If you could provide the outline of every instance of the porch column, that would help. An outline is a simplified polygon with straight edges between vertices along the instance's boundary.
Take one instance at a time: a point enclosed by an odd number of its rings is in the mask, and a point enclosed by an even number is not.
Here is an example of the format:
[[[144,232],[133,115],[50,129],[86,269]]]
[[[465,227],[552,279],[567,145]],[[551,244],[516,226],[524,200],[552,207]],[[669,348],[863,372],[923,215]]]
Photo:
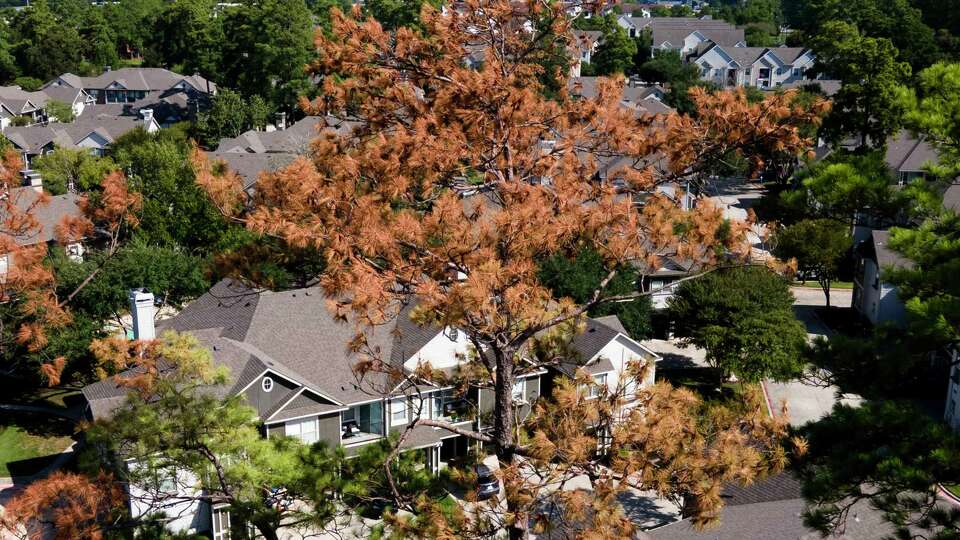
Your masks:
[[[440,447],[439,445],[430,447],[427,450],[427,465],[431,473],[431,474],[435,475],[439,474],[440,468]]]

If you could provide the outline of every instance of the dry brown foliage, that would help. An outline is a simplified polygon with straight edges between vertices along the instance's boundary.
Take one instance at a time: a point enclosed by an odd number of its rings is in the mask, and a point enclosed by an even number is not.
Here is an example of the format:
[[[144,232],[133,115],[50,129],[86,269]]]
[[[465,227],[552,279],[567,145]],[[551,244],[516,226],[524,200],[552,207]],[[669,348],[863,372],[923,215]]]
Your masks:
[[[51,201],[49,194],[22,187],[19,172],[23,165],[18,154],[11,150],[6,153],[0,162],[0,253],[8,255],[7,272],[0,280],[0,299],[5,302],[15,302],[17,319],[3,323],[15,325],[15,341],[32,353],[41,353],[48,343],[48,333],[64,327],[72,321],[68,306],[69,300],[97,274],[97,270],[64,299],[57,296],[55,278],[47,258],[49,246],[36,240],[48,233],[36,217],[37,212]],[[104,242],[108,247],[108,255],[115,251],[123,228],[137,225],[136,214],[142,205],[139,194],[129,192],[124,175],[120,171],[109,174],[102,182],[102,192],[93,200],[83,197],[80,201],[81,215],[65,215],[55,227],[53,237],[62,244],[83,240]],[[44,358],[38,369],[50,385],[58,385],[65,365],[65,358]]]
[[[623,266],[657,267],[659,258],[668,253],[703,269],[749,262],[748,224],[727,222],[720,211],[702,198],[691,210],[681,206],[682,190],[708,183],[712,169],[732,156],[744,158],[755,175],[771,160],[795,159],[811,148],[797,127],[817,122],[828,106],[823,101],[803,109],[788,91],[750,104],[742,91],[710,93],[697,89],[691,93],[698,115],[637,115],[620,107],[622,77],[601,81],[596,99],[575,99],[563,91],[555,101],[543,97],[537,57],[557,39],[566,44],[569,24],[561,3],[468,0],[444,15],[425,5],[422,14],[423,32],[403,28],[389,34],[375,20],[333,12],[333,39],[317,33],[318,57],[310,69],[322,78],[322,97],[302,104],[309,113],[341,118],[354,127],[349,133],[322,130],[309,156],[260,179],[249,202],[237,177],[218,170],[197,154],[198,180],[221,210],[260,235],[280,239],[293,248],[318,250],[327,262],[320,280],[339,318],[357,320],[358,336],[352,347],[369,355],[357,368],[358,373],[387,372],[393,382],[408,376],[365,346],[364,329],[392,319],[403,303],[417,301],[416,322],[452,326],[465,332],[477,352],[473,383],[493,388],[497,399],[492,432],[468,435],[493,445],[505,472],[508,510],[500,523],[515,538],[523,537],[537,500],[518,468],[517,454],[551,453],[566,464],[587,463],[590,436],[583,427],[595,418],[571,418],[561,439],[533,429],[531,446],[518,441],[510,389],[517,374],[544,366],[524,361],[532,338],[560,324],[578,320],[595,304],[619,300],[604,288]],[[725,425],[717,441],[694,433],[694,396],[657,387],[649,393],[648,416],[632,421],[648,439],[623,441],[624,447],[643,449],[619,471],[659,490],[684,490],[702,500],[704,521],[715,515],[717,482],[734,477],[746,480],[776,459],[766,452],[749,453],[750,444],[766,449],[780,433],[770,425],[749,418]],[[586,304],[555,300],[537,278],[537,261],[555,254],[572,254],[587,245],[601,254],[610,273]],[[656,455],[659,461],[674,459],[687,476],[677,480],[644,461]],[[484,64],[474,70],[463,63],[468,51],[483,50]],[[543,21],[530,30],[522,24],[530,13]],[[689,457],[673,444],[698,444]],[[677,187],[669,194],[657,188],[667,185]],[[421,418],[418,425],[442,423]]]
[[[102,473],[96,478],[67,472],[57,471],[46,478],[32,482],[6,506],[0,529],[16,538],[54,538],[58,540],[70,540],[81,539],[98,540],[105,537],[105,528],[117,517],[117,509],[122,507],[125,500],[122,488],[110,475]]]

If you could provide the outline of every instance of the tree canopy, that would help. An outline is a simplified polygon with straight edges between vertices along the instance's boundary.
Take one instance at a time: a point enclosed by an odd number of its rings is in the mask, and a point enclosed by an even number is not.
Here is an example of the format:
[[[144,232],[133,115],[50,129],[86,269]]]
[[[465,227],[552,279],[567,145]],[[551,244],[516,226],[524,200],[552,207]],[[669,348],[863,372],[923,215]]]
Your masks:
[[[803,220],[777,231],[774,240],[775,245],[774,254],[784,260],[793,259],[797,262],[798,270],[808,275],[813,275],[823,290],[828,308],[830,307],[830,295],[831,281],[837,278],[845,258],[852,246],[852,239],[846,223],[825,219]]]
[[[898,51],[887,38],[876,38],[861,34],[857,27],[845,22],[832,21],[824,23],[821,32],[809,44],[816,54],[816,62],[813,72],[840,80],[842,85],[832,99],[833,105],[831,113],[824,122],[823,133],[833,142],[841,142],[847,137],[856,137],[859,145],[884,149],[888,137],[901,126],[902,108],[897,98],[897,87],[911,75],[909,63],[898,61]]]
[[[732,223],[708,203],[687,211],[655,190],[658,184],[706,174],[702,164],[720,156],[740,156],[748,172],[755,174],[773,153],[800,155],[811,145],[797,127],[825,112],[821,101],[802,108],[788,91],[751,104],[743,92],[709,93],[695,88],[690,95],[697,117],[673,115],[668,121],[623,114],[619,100],[623,79],[601,80],[597,99],[571,100],[561,84],[558,99],[543,100],[542,68],[534,62],[539,51],[557,46],[550,36],[564,39],[570,23],[559,4],[543,8],[537,24],[523,31],[525,15],[516,3],[481,1],[446,17],[426,6],[421,13],[422,32],[402,27],[390,35],[377,23],[334,13],[332,37],[318,36],[314,73],[322,78],[323,97],[309,103],[312,114],[348,117],[358,126],[349,134],[318,138],[310,157],[261,179],[252,206],[246,207],[237,179],[198,159],[199,180],[220,209],[260,236],[281,238],[291,247],[316,251],[327,263],[320,282],[338,314],[356,321],[360,373],[384,373],[394,381],[408,377],[367,346],[365,329],[393,318],[401,304],[415,301],[414,322],[460,328],[479,353],[463,371],[464,383],[491,389],[496,397],[489,433],[455,432],[491,446],[505,475],[508,511],[498,527],[513,538],[526,538],[543,486],[519,478],[520,459],[552,478],[564,469],[596,474],[592,437],[574,422],[580,436],[557,437],[548,414],[540,424],[515,423],[511,388],[517,376],[541,365],[522,361],[533,339],[568,338],[591,307],[644,294],[615,295],[607,288],[619,270],[641,262],[655,267],[659,253],[679,253],[710,265],[743,260],[749,253],[742,224]],[[675,485],[645,477],[649,487],[668,493],[685,492],[698,524],[711,523],[721,502],[710,487],[778,469],[784,450],[769,419],[754,418],[756,441],[727,422],[720,431],[730,435],[730,454],[745,468],[721,466],[722,473]],[[537,262],[582,247],[600,252],[606,274],[585,304],[555,298],[538,277]],[[619,469],[625,479],[664,467],[685,467],[685,459],[653,460],[655,439],[634,436],[659,430],[648,416],[633,414],[623,429],[614,430],[612,447],[623,449]],[[639,210],[611,184],[591,181],[598,163],[589,155],[624,156],[619,190],[648,197]],[[475,519],[462,522],[433,521],[433,535],[490,536]],[[682,391],[658,386],[649,399],[668,411],[676,393],[677,415],[698,408]],[[620,394],[597,412],[609,419],[630,397]],[[655,174],[645,157],[658,154],[669,156],[669,166]],[[477,69],[464,64],[464,56],[479,47],[485,59]],[[573,385],[557,399],[559,404],[584,403]],[[395,494],[397,508],[424,513],[419,503]],[[449,429],[442,421],[420,417],[411,423]],[[779,326],[783,321],[762,320],[757,323]],[[629,534],[628,521],[614,523]],[[599,478],[594,485],[617,489]],[[519,430],[530,443],[520,447]],[[568,413],[585,414],[581,405]],[[684,440],[706,434],[689,432]]]
[[[706,350],[707,360],[725,374],[735,374],[740,380],[757,381],[765,378],[788,380],[801,372],[803,367],[802,354],[806,339],[806,330],[793,314],[792,307],[794,299],[786,279],[761,266],[721,270],[699,279],[683,283],[669,301],[669,310],[675,334],[691,344]]]

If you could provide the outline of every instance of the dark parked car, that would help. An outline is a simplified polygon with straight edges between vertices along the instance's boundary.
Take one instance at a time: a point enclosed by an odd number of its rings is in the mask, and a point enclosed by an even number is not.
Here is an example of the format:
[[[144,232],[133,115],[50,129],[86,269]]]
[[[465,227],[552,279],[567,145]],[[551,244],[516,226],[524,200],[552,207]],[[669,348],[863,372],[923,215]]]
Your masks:
[[[494,471],[485,465],[480,464],[475,467],[475,471],[477,475],[477,482],[478,500],[485,500],[499,494],[500,490],[500,483]]]

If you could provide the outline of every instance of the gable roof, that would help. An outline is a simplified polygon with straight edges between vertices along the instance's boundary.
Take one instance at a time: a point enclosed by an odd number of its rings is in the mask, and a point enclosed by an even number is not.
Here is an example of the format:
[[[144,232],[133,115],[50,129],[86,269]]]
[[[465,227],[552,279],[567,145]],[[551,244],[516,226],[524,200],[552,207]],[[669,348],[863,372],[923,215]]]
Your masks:
[[[28,235],[20,235],[14,238],[19,245],[31,245],[49,242],[55,239],[56,228],[64,216],[81,216],[81,211],[78,204],[79,198],[76,194],[70,193],[61,195],[51,196],[46,204],[37,204],[40,193],[31,187],[20,187],[9,190],[9,196],[15,206],[21,210],[27,210],[32,208],[32,214],[39,224],[39,229]]]
[[[601,357],[595,362],[591,362],[607,345],[618,338],[627,340],[654,359],[658,358],[658,355],[630,338],[616,314],[600,317],[586,319],[583,330],[575,335],[570,344],[571,348],[577,352],[580,357],[561,362],[558,366],[558,370],[569,376],[574,376],[577,369],[581,368],[592,374],[597,374],[612,371],[614,367],[610,359]]]
[[[29,153],[38,153],[50,143],[63,147],[74,147],[92,133],[96,133],[109,144],[124,134],[138,127],[143,125],[143,121],[135,117],[82,115],[71,123],[50,123],[46,125],[40,125],[21,127],[9,127],[3,134],[22,151]]]
[[[111,87],[121,87],[128,90],[147,91],[165,91],[175,87],[182,82],[186,82],[198,91],[206,93],[208,87],[211,93],[216,91],[216,85],[197,74],[186,76],[161,68],[125,68],[107,71],[99,75],[91,77],[81,77],[70,73],[64,74],[46,84],[45,87],[65,84],[74,88],[91,89],[105,89]]]
[[[319,127],[325,119],[319,116],[307,116],[285,129],[268,132],[252,130],[243,133],[237,137],[221,140],[216,150],[219,153],[235,152],[262,153],[282,153],[302,155],[306,153],[311,141],[319,135]],[[333,124],[337,127],[341,124]]]
[[[234,171],[242,178],[244,191],[254,187],[261,173],[276,171],[288,165],[298,156],[291,153],[254,153],[222,152],[216,151],[207,153],[211,162],[219,160],[224,162],[230,170]]]
[[[82,89],[74,88],[66,86],[51,86],[43,88],[41,91],[50,100],[59,101],[71,105],[80,100],[81,102],[94,99]]]
[[[885,273],[886,269],[908,269],[914,266],[914,262],[903,256],[897,252],[889,248],[890,231],[884,230],[872,230],[871,239],[874,257],[878,265],[881,276]]]

